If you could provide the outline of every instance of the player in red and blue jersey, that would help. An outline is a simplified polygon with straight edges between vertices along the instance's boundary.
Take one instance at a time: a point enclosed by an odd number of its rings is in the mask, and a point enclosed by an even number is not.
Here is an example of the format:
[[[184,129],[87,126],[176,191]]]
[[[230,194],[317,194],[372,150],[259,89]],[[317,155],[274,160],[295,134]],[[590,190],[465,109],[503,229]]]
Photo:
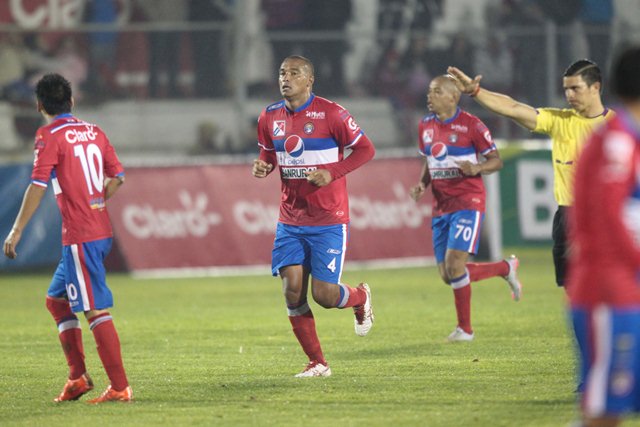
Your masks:
[[[75,313],[84,312],[96,342],[99,355],[111,383],[102,395],[89,402],[94,403],[109,401],[130,401],[133,395],[123,367],[119,338],[108,310],[113,304],[112,294],[106,283],[103,261],[111,248],[112,231],[106,208],[106,200],[113,195],[124,181],[124,171],[112,145],[99,127],[79,120],[71,114],[73,100],[69,81],[57,74],[47,74],[39,81],[36,88],[37,106],[48,124],[37,130],[35,141],[35,157],[31,182],[24,195],[23,202],[12,229],[4,243],[4,254],[11,259],[17,256],[16,249],[24,229],[39,205],[49,183],[51,184],[62,216],[62,234],[63,256],[55,272],[47,293],[46,305],[58,326],[59,336],[70,370],[69,377],[56,402],[75,400],[93,389],[93,383],[86,370],[80,323]]]
[[[481,175],[495,172],[502,168],[502,162],[489,130],[479,119],[459,108],[460,92],[449,75],[435,77],[430,83],[427,98],[427,104],[431,114],[424,117],[419,126],[419,151],[426,159],[419,183],[411,188],[410,195],[417,202],[430,184],[434,197],[432,225],[434,250],[440,274],[445,283],[453,288],[458,324],[447,339],[452,342],[473,340],[474,335],[471,323],[471,290],[470,283],[492,277],[500,276],[506,279],[515,301],[520,300],[521,286],[516,274],[519,262],[516,257],[493,263],[468,263],[469,254],[476,254],[479,245],[481,224],[484,216],[486,193]],[[483,163],[478,160],[479,153],[487,159]]]
[[[281,178],[282,196],[272,258],[272,274],[281,276],[289,318],[295,335],[309,360],[307,367],[295,377],[315,377],[331,375],[331,371],[324,357],[316,331],[314,318],[307,300],[310,276],[313,299],[324,308],[339,308],[354,307],[356,335],[364,336],[368,333],[374,320],[369,286],[364,282],[354,289],[341,281],[348,236],[349,209],[345,175],[372,159],[376,149],[345,108],[333,102],[315,95],[311,90],[315,78],[313,64],[306,58],[299,56],[289,56],[282,62],[279,72],[279,85],[283,100],[267,107],[260,115],[258,125],[259,158],[254,161],[252,172],[255,177],[264,178],[277,167]],[[351,150],[351,154],[344,158],[345,149]]]
[[[593,133],[581,153],[577,165],[574,191],[575,201],[570,213],[570,240],[572,249],[567,287],[573,324],[577,339],[581,362],[580,376],[583,384],[582,409],[584,426],[613,426],[619,424],[621,416],[628,412],[640,412],[640,79],[640,47],[623,52],[613,67],[612,92],[622,100],[623,107],[616,110],[616,115]]]

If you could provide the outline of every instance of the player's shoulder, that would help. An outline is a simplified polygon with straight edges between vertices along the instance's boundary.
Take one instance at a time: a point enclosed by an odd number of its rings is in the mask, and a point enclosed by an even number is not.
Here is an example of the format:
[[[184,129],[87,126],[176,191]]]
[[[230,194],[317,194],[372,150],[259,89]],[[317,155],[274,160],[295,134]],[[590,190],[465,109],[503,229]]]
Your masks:
[[[461,109],[459,109],[458,115],[453,119],[462,122],[474,122],[472,123],[483,122],[477,116],[465,110]]]
[[[463,129],[475,129],[483,134],[488,128],[484,122],[480,118],[473,114],[465,110],[460,109],[458,114],[452,122],[454,127],[457,125]]]
[[[285,108],[285,100],[282,100],[275,102],[265,107],[264,112],[265,114],[272,113],[273,113],[281,109]]]
[[[435,113],[430,113],[426,115],[422,117],[422,118],[420,121],[421,124],[425,124],[427,123],[434,122],[436,117]]]
[[[326,98],[319,96],[315,95],[309,107],[319,110],[325,111],[330,113],[339,115],[344,114],[349,114],[347,108],[336,102]]]

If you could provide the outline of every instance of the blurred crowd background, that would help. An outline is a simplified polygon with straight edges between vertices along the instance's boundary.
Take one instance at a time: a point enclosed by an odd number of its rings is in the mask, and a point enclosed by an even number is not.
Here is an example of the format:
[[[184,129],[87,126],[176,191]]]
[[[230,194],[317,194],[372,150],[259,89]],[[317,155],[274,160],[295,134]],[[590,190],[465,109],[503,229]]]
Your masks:
[[[576,59],[588,57],[600,65],[606,77],[611,57],[624,46],[640,43],[640,0],[14,0],[0,2],[0,142],[0,153],[27,151],[40,120],[34,109],[33,85],[44,72],[60,72],[72,82],[78,110],[104,127],[128,153],[163,150],[186,155],[245,153],[255,152],[254,124],[262,107],[278,99],[277,70],[282,59],[292,53],[309,57],[316,66],[315,93],[341,102],[362,122],[372,122],[372,131],[360,123],[375,143],[387,148],[415,146],[417,120],[426,113],[425,96],[429,80],[453,64],[471,75],[483,74],[483,85],[535,106],[564,106],[561,79],[564,68]],[[462,106],[483,118],[498,139],[532,138],[530,134],[507,121],[490,116],[466,98]],[[156,121],[167,118],[176,133],[166,132]],[[105,122],[124,131],[106,128]]]

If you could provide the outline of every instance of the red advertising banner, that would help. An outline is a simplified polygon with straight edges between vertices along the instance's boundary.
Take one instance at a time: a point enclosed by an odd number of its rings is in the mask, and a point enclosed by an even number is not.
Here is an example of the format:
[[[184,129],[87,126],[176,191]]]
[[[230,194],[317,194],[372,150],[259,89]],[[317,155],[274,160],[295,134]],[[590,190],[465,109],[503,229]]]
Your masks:
[[[220,269],[224,270],[269,265],[280,200],[280,180],[276,173],[263,180],[251,176],[251,165],[240,165],[214,165],[147,168],[127,168],[127,182],[109,203],[109,207],[118,247],[129,269],[135,272],[189,270],[206,274]],[[372,161],[347,177],[350,198],[351,222],[347,260],[362,261],[433,257],[430,226],[431,198],[426,196],[418,205],[409,198],[408,191],[421,175],[422,159],[385,159]]]

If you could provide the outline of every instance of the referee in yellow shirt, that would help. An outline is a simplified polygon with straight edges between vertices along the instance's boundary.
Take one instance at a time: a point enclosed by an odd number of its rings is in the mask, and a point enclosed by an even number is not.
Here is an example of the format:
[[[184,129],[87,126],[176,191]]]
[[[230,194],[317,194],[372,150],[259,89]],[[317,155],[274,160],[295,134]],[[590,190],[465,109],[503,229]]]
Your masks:
[[[594,128],[614,115],[613,111],[604,107],[601,99],[602,81],[601,71],[596,63],[586,59],[581,59],[568,66],[563,76],[563,86],[566,99],[571,108],[564,109],[552,108],[535,108],[515,100],[509,96],[480,88],[481,75],[471,78],[456,67],[448,67],[447,72],[455,77],[459,89],[472,97],[487,110],[509,118],[533,132],[549,135],[552,141],[552,159],[554,171],[554,195],[559,207],[554,216],[552,235],[553,243],[553,256],[557,286],[564,286],[567,249],[566,229],[567,209],[573,202],[573,179],[575,168],[575,162],[586,138]]]

